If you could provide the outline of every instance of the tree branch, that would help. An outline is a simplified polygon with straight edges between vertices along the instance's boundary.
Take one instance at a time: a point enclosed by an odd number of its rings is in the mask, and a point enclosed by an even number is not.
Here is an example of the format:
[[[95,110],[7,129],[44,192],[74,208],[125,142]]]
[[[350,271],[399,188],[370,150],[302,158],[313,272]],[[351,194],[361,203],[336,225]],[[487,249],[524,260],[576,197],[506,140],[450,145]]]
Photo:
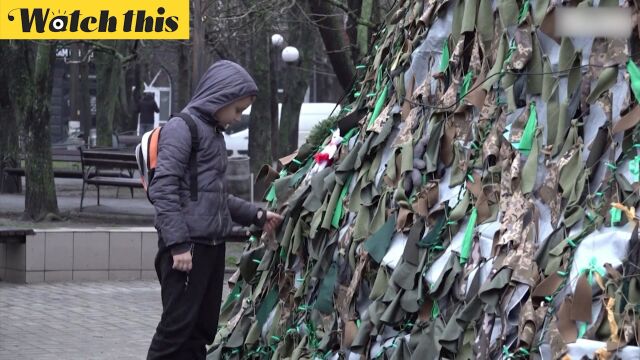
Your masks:
[[[374,29],[378,26],[377,25],[365,19],[359,17],[350,9],[349,9],[347,5],[338,0],[325,0],[329,3],[342,10],[358,24],[361,25],[366,26],[370,28]]]
[[[345,48],[343,41],[343,30],[329,30],[329,28],[335,28],[339,26],[335,17],[324,16],[332,14],[332,10],[329,3],[322,0],[310,0],[309,4],[312,15],[310,15],[311,20],[318,25],[318,29],[323,40],[327,54],[336,75],[344,91],[348,91],[351,86],[355,73],[355,69],[348,51],[337,51]]]

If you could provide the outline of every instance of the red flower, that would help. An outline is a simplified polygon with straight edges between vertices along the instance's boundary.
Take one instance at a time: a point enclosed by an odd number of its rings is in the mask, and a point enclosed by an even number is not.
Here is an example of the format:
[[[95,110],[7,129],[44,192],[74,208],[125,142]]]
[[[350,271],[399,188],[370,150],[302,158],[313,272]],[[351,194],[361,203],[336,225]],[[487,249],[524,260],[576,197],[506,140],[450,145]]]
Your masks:
[[[321,164],[319,163],[328,162],[330,159],[329,154],[325,153],[318,153],[314,155],[315,162]]]

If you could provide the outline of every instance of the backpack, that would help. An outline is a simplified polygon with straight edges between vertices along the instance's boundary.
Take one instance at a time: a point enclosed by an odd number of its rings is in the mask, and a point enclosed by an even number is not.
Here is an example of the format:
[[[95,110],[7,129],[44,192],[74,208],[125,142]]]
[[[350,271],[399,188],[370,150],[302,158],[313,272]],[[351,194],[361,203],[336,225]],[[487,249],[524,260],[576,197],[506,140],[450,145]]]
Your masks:
[[[142,184],[145,191],[150,202],[148,189],[154,177],[158,158],[159,144],[162,128],[161,126],[147,132],[142,136],[141,143],[137,145],[135,153]],[[196,201],[198,197],[197,191],[198,187],[197,170],[197,154],[199,147],[199,140],[197,126],[190,114],[182,113],[172,114],[171,118],[177,117],[182,119],[188,125],[191,135],[191,149],[189,161],[191,201]]]

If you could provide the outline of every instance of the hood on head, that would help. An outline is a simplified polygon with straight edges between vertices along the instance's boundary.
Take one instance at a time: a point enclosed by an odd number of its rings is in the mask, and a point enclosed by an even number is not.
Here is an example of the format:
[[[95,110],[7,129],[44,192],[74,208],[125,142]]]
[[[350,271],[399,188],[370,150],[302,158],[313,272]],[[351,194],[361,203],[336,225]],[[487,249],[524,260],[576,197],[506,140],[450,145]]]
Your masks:
[[[185,108],[185,110],[195,113],[211,125],[217,126],[217,122],[214,118],[214,114],[223,107],[239,99],[249,96],[253,96],[257,95],[258,89],[253,79],[243,67],[231,61],[223,60],[212,64],[201,79],[191,100]]]

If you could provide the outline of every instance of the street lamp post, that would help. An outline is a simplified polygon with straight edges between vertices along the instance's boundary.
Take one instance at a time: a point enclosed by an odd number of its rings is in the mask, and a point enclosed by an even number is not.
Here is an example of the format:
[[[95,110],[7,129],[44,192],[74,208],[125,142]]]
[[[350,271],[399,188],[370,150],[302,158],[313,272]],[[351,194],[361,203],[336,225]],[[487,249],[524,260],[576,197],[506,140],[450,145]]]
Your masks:
[[[278,131],[279,127],[278,100],[278,93],[277,70],[276,64],[277,60],[277,50],[284,44],[284,38],[279,34],[273,34],[271,37],[271,44],[269,53],[270,83],[270,108],[271,130],[271,150],[274,163],[278,157]]]
[[[271,128],[271,135],[272,157],[275,161],[279,157],[278,150],[279,124],[279,115],[278,96],[279,92],[278,85],[278,76],[279,66],[278,51],[285,43],[284,37],[279,34],[273,34],[271,37],[269,60],[270,74],[270,106]],[[286,46],[282,51],[280,55],[281,59],[286,63],[295,63],[299,61],[300,55],[298,49],[292,46]]]

